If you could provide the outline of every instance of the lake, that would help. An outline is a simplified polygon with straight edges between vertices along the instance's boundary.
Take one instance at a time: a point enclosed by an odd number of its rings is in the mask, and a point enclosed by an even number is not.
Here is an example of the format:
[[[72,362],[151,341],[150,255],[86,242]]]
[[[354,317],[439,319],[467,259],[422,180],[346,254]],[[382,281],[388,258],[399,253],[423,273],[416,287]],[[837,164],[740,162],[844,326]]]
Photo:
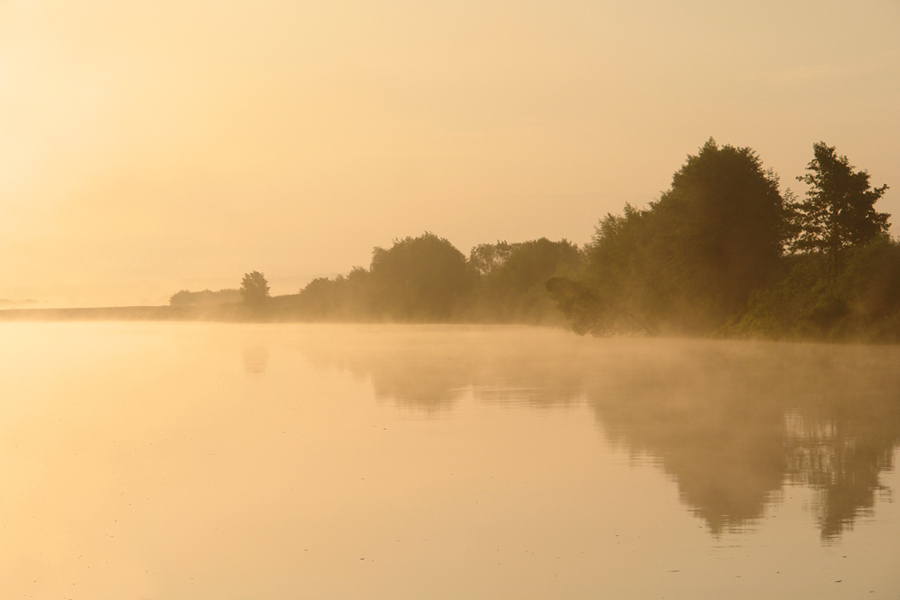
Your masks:
[[[628,338],[581,338],[563,330],[522,327],[157,323],[1,323],[0,328],[0,480],[0,597],[49,599],[205,599],[792,598],[897,598],[900,593],[900,478],[896,466],[900,429],[900,347]]]

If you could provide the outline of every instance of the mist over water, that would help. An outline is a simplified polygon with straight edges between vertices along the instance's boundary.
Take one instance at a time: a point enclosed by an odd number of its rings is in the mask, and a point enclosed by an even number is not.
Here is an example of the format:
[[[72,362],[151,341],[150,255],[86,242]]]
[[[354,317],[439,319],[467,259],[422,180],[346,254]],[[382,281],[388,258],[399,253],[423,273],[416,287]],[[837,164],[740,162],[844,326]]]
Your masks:
[[[523,327],[58,323],[3,323],[0,383],[0,470],[7,492],[0,501],[0,561],[9,566],[5,597],[61,598],[238,598],[681,597],[895,597],[900,585],[895,568],[900,549],[900,511],[892,500],[900,482],[894,461],[900,434],[900,351],[899,347],[630,338],[586,339],[561,330]]]

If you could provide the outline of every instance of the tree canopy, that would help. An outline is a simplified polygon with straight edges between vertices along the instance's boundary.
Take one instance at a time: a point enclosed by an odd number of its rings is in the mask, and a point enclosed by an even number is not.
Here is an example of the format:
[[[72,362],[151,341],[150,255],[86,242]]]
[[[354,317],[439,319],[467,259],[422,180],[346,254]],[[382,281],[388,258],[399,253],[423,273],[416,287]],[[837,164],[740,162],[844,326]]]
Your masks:
[[[418,237],[409,237],[395,241],[390,249],[374,248],[370,269],[374,308],[376,312],[392,318],[421,320],[450,318],[460,301],[470,290],[472,281],[466,263],[466,257],[447,240],[428,232]]]
[[[483,244],[473,249],[471,261],[478,261],[474,266],[482,275],[479,281],[475,310],[489,318],[506,321],[520,321],[541,322],[550,314],[554,312],[552,302],[545,286],[546,281],[555,276],[575,276],[583,263],[583,254],[577,246],[565,239],[556,242],[543,238],[512,244],[501,242],[495,245]],[[488,264],[491,268],[484,268],[483,264]]]
[[[559,324],[567,319],[578,333],[608,334],[743,335],[856,338],[900,341],[900,244],[887,236],[889,216],[873,208],[888,186],[870,187],[868,172],[856,169],[832,147],[821,142],[814,145],[814,157],[799,180],[810,187],[801,201],[788,190],[782,196],[778,178],[751,148],[717,144],[712,137],[673,174],[670,187],[644,208],[626,205],[621,215],[608,214],[598,222],[591,242],[582,248],[566,240],[554,241],[543,238],[513,243],[502,241],[474,245],[468,258],[447,240],[432,233],[398,239],[389,248],[374,247],[369,268],[356,267],[348,274],[313,279],[299,293],[270,299],[267,279],[257,271],[245,274],[240,291],[244,306],[219,309],[217,314],[246,318],[361,321],[480,322]],[[191,306],[224,293],[182,291],[172,296],[172,306]]]
[[[753,149],[719,145],[711,138],[696,155],[688,156],[686,163],[673,176],[671,187],[646,209],[639,210],[627,205],[623,216],[608,215],[599,224],[589,249],[588,278],[605,302],[630,308],[639,320],[658,324],[675,331],[703,332],[718,329],[743,308],[753,290],[767,282],[774,274],[790,232],[788,214],[775,174],[765,169]],[[627,319],[623,326],[634,329],[634,319]]]
[[[245,305],[255,308],[259,308],[263,306],[269,298],[269,287],[266,279],[264,275],[257,271],[253,271],[243,276],[240,289],[240,294]]]
[[[224,304],[239,302],[242,298],[239,290],[233,289],[224,289],[217,291],[213,291],[207,289],[197,292],[192,292],[188,290],[181,290],[173,295],[170,299],[170,306],[214,306]]]
[[[864,170],[860,171],[851,166],[846,156],[838,155],[835,148],[821,142],[814,144],[814,157],[806,167],[807,173],[796,178],[809,186],[804,200],[795,205],[796,221],[799,231],[791,247],[800,252],[809,251],[823,253],[833,258],[843,249],[853,246],[860,246],[887,232],[889,214],[875,212],[874,205],[884,194],[888,188],[886,184],[873,189],[870,184],[870,175]]]

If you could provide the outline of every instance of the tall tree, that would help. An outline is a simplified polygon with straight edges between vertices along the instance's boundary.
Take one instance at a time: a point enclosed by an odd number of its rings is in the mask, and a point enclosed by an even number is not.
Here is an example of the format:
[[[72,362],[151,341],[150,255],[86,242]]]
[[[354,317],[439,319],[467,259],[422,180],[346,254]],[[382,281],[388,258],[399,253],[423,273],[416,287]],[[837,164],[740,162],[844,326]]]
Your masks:
[[[373,295],[373,309],[384,317],[402,320],[445,320],[452,317],[471,287],[472,281],[467,266],[466,257],[447,240],[427,231],[419,237],[396,240],[390,249],[374,248],[370,269],[370,277]]]
[[[847,157],[838,155],[834,147],[821,142],[814,144],[814,158],[807,166],[807,173],[796,178],[809,186],[804,200],[795,204],[796,218],[799,231],[791,246],[793,250],[804,252],[818,252],[826,255],[833,261],[841,250],[848,247],[864,245],[873,239],[887,232],[889,214],[875,212],[874,205],[884,194],[889,186],[885,185],[873,189],[870,185],[870,176],[865,170],[859,171],[849,164]]]
[[[608,216],[600,222],[589,250],[588,277],[606,303],[624,309],[608,313],[612,318],[627,311],[643,321],[674,330],[700,332],[716,330],[744,308],[752,291],[768,282],[774,275],[788,235],[788,215],[775,174],[763,168],[761,161],[752,149],[718,145],[711,139],[673,175],[671,188],[645,211],[626,206],[624,217]],[[626,319],[624,327],[634,327],[634,319]]]
[[[254,308],[260,308],[265,304],[269,297],[269,287],[266,279],[264,275],[257,271],[244,274],[241,285],[240,292],[244,304]]]
[[[786,212],[777,177],[773,172],[765,170],[760,159],[752,149],[727,145],[720,147],[710,138],[697,155],[688,157],[686,164],[673,176],[672,186],[653,207],[670,240],[669,255],[673,259],[672,266],[686,282],[695,284],[688,292],[716,298],[714,303],[727,312],[741,307],[752,289],[766,282],[776,268],[786,240]]]

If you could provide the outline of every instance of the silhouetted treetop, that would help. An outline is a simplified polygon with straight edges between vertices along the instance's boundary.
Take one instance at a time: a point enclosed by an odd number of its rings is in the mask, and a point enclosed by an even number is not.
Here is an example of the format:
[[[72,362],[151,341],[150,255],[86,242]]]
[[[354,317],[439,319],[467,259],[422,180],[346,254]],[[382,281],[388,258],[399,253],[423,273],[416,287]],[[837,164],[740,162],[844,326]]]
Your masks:
[[[779,191],[777,176],[765,169],[753,149],[718,145],[712,138],[673,175],[672,186],[644,211],[626,205],[623,216],[608,215],[600,222],[589,249],[588,279],[600,292],[600,296],[629,312],[643,322],[663,324],[676,331],[707,332],[717,329],[744,308],[751,292],[771,279],[775,272],[790,232],[789,212]]]
[[[241,284],[240,293],[244,303],[249,306],[256,308],[263,306],[269,298],[269,287],[266,279],[264,275],[257,271],[244,274]]]
[[[373,252],[370,270],[374,307],[377,312],[393,318],[410,319],[442,320],[450,317],[460,301],[469,291],[473,282],[468,272],[465,256],[448,241],[429,232],[418,237],[395,240],[390,250],[376,247]]]
[[[216,292],[206,289],[198,292],[192,292],[188,290],[181,290],[173,295],[170,299],[170,306],[211,306],[239,302],[243,299],[238,289],[223,289]]]
[[[608,214],[597,223],[591,242],[582,248],[566,240],[537,239],[514,243],[499,241],[475,245],[467,257],[447,240],[431,233],[394,240],[390,248],[374,247],[369,268],[355,267],[349,274],[311,280],[298,294],[270,299],[264,275],[255,271],[244,276],[240,291],[245,307],[232,307],[239,318],[363,321],[480,322],[558,324],[568,319],[577,331],[597,334],[752,335],[857,339],[900,340],[900,245],[886,237],[888,215],[873,209],[888,187],[870,188],[868,172],[857,170],[825,143],[814,144],[814,158],[799,179],[810,186],[803,201],[779,190],[779,180],[752,148],[720,145],[711,137],[673,174],[670,187],[645,207],[625,206],[621,215]],[[180,292],[171,298],[172,305],[193,304],[213,292]]]
[[[814,145],[814,157],[806,167],[807,173],[796,178],[809,186],[804,200],[795,205],[797,223],[799,232],[791,247],[796,250],[819,252],[833,256],[843,249],[852,246],[860,246],[887,232],[889,214],[875,212],[874,205],[884,194],[889,186],[885,185],[873,189],[869,184],[870,176],[865,170],[859,171],[849,164],[847,157],[838,155],[835,148],[820,141]]]

